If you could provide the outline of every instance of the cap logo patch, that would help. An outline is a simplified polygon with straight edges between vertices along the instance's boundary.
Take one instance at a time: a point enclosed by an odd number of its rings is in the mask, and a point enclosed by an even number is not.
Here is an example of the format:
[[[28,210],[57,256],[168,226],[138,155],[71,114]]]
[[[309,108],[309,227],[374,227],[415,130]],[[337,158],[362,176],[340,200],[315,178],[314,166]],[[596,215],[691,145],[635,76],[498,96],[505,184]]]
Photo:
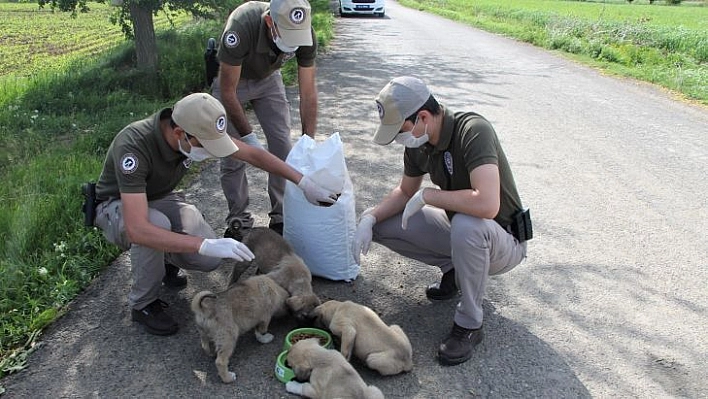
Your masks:
[[[221,115],[216,121],[216,127],[217,131],[222,132],[225,130],[226,124],[226,120],[225,116]]]
[[[123,155],[120,162],[122,173],[127,174],[132,174],[137,168],[139,164],[138,159],[132,152],[127,154]]]
[[[383,105],[378,101],[376,101],[377,108],[378,110],[379,117],[382,121],[384,119],[385,113]]]
[[[225,40],[223,40],[226,47],[231,48],[237,47],[239,45],[240,41],[239,37],[237,33],[238,32],[230,31],[225,34],[224,39]]]
[[[304,8],[300,7],[296,7],[290,11],[290,13],[289,17],[292,23],[296,24],[300,24],[304,21],[306,14]]]

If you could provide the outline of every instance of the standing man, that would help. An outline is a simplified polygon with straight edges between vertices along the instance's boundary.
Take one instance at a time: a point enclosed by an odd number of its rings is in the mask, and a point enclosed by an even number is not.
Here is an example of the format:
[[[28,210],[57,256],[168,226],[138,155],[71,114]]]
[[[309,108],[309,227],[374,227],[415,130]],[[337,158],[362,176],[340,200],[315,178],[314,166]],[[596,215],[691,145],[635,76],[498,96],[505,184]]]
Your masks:
[[[438,358],[443,365],[461,364],[471,358],[474,347],[481,342],[483,317],[482,303],[488,276],[502,274],[512,269],[526,257],[526,239],[530,237],[530,220],[527,220],[528,234],[518,234],[517,217],[525,215],[508,162],[493,128],[487,120],[474,112],[455,112],[439,104],[422,81],[413,77],[401,77],[391,80],[381,91],[376,100],[381,123],[373,139],[376,144],[386,145],[394,141],[404,145],[404,172],[400,182],[378,205],[363,212],[353,240],[353,252],[358,263],[360,253],[367,254],[371,239],[402,255],[442,269],[442,282],[429,285],[425,293],[431,301],[449,299],[458,295],[458,286],[462,295],[455,312],[452,330],[439,346]],[[437,187],[420,188],[426,173]]]
[[[309,201],[316,205],[320,202],[331,204],[335,202],[336,195],[318,186],[311,180],[268,152],[233,140],[226,132],[226,112],[218,100],[206,93],[196,93],[187,96],[176,103],[172,109],[166,108],[145,119],[130,124],[118,133],[109,148],[96,189],[97,206],[94,224],[102,230],[109,241],[130,252],[132,271],[132,284],[128,297],[133,320],[143,325],[149,333],[169,336],[177,331],[178,325],[164,310],[168,305],[157,297],[165,275],[165,261],[184,269],[208,272],[217,268],[222,258],[232,258],[238,261],[251,261],[254,255],[243,243],[230,238],[215,238],[215,233],[195,206],[184,202],[184,197],[173,191],[193,162],[216,157],[229,157],[241,160],[298,184]]]
[[[265,136],[269,151],[284,161],[292,147],[290,135],[291,118],[280,68],[288,60],[295,57],[298,65],[298,80],[300,95],[300,115],[302,123],[302,133],[314,138],[317,121],[317,94],[315,78],[315,62],[317,47],[315,33],[311,26],[311,9],[308,0],[273,0],[269,2],[249,1],[239,6],[230,14],[222,34],[217,56],[220,62],[219,73],[212,86],[212,94],[221,101],[227,112],[230,123],[228,129],[228,134],[253,146],[260,146],[259,140],[244,111],[244,104],[250,102]],[[241,240],[253,224],[253,219],[247,208],[249,202],[246,166],[243,162],[229,158],[223,158],[221,166],[221,185],[228,203],[227,229],[224,236]],[[269,227],[281,234],[283,230],[283,200],[285,180],[281,177],[270,174],[268,181],[268,190],[271,206]]]

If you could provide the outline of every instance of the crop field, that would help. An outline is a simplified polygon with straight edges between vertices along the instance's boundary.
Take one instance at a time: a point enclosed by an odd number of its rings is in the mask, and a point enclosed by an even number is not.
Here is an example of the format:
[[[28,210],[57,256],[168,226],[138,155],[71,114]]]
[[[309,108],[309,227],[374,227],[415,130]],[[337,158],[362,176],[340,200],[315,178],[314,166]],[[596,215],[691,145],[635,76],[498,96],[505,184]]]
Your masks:
[[[512,37],[541,47],[566,53],[575,59],[614,74],[654,83],[681,94],[684,98],[708,105],[708,13],[708,3],[701,1],[684,2],[680,5],[669,6],[662,0],[657,0],[651,5],[648,0],[636,0],[631,3],[620,0],[569,1],[555,0],[398,0],[403,5],[431,12],[493,32]]]
[[[34,75],[52,69],[61,69],[69,62],[96,55],[126,41],[119,26],[108,22],[111,16],[117,9],[108,5],[99,3],[89,3],[89,13],[79,13],[73,18],[70,13],[54,11],[47,7],[40,9],[36,3],[14,3],[0,2],[0,77],[11,75],[20,77]],[[171,26],[168,17],[159,13],[155,18],[155,29],[159,30]],[[190,16],[180,13],[174,20],[175,24],[186,21]]]

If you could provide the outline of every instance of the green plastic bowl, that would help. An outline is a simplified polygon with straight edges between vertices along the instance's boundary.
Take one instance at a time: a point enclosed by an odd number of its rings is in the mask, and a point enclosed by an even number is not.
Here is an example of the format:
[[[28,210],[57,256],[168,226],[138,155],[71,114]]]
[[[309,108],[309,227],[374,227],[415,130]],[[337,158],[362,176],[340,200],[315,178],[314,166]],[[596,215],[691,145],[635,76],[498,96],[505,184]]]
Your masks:
[[[321,329],[313,328],[299,328],[291,331],[287,334],[284,341],[283,350],[288,350],[292,347],[293,343],[292,339],[299,334],[316,335],[314,336],[320,337],[320,343],[324,342],[323,347],[330,349],[333,347],[333,343],[332,336],[326,331]]]
[[[295,378],[294,373],[290,368],[286,366],[286,363],[288,351],[284,349],[278,356],[276,361],[275,370],[275,374],[277,379],[285,384]]]

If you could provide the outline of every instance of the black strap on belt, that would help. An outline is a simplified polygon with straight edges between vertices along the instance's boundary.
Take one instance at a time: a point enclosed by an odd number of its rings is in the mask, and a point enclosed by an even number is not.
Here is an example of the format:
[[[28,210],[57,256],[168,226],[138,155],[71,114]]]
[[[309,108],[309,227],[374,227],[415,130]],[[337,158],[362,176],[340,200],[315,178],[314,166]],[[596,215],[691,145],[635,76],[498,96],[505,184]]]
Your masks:
[[[97,200],[96,195],[96,182],[89,182],[83,184],[81,188],[84,198],[84,202],[82,208],[85,217],[84,220],[84,225],[88,227],[94,226],[94,222],[96,211],[96,207],[101,202]]]
[[[505,229],[512,234],[520,243],[527,241],[533,238],[533,231],[530,213],[530,209],[527,208],[520,210],[513,215],[511,224]]]

